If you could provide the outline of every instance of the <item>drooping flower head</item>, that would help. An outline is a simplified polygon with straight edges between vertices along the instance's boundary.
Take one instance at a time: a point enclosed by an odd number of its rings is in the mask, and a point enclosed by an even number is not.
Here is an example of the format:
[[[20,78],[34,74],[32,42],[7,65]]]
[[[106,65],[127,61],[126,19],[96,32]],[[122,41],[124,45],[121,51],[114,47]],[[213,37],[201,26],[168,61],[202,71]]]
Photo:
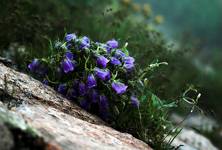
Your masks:
[[[109,47],[114,48],[112,49],[118,48],[118,41],[117,41],[114,39],[107,41],[107,43],[106,43]]]
[[[129,98],[131,99],[131,103],[133,107],[138,108],[140,104],[138,99],[136,98],[138,97],[132,96]]]
[[[133,64],[135,61],[136,60],[132,57],[128,56],[123,58],[124,63],[129,64]]]
[[[74,58],[74,56],[72,52],[71,51],[67,51],[65,54],[65,57],[70,60],[73,60]]]
[[[95,73],[96,77],[97,77],[102,80],[105,81],[109,80],[111,77],[110,71],[106,69],[107,70],[97,68],[93,69],[95,70]]]
[[[85,84],[86,83],[80,82],[79,85],[79,94],[82,96],[86,94],[87,92],[87,88]]]
[[[135,67],[134,64],[124,64],[123,67],[128,71],[132,71],[134,68]]]
[[[38,59],[34,59],[28,66],[28,67],[30,71],[34,72],[39,68],[40,64],[40,63]]]
[[[67,85],[65,84],[59,84],[57,91],[61,94],[65,95],[67,90]]]
[[[75,67],[73,62],[71,60],[66,58],[66,59],[63,60],[61,66],[64,72],[67,73],[72,72],[73,71]]]
[[[134,66],[135,59],[132,57],[128,56],[123,58],[124,65],[123,65],[126,70],[128,71],[132,71],[135,65]]]
[[[115,51],[114,57],[118,58],[119,59],[124,58],[122,57],[126,57],[126,54],[121,50],[119,49]]]
[[[114,91],[118,94],[122,94],[125,93],[128,87],[129,86],[127,86],[124,84],[120,82],[115,82],[115,81],[112,83],[112,87]]]
[[[47,72],[48,71],[44,64],[40,63],[41,62],[37,59],[34,59],[28,66],[29,70],[32,72],[38,74],[36,75],[44,76]]]
[[[107,51],[109,54],[112,50],[113,49],[118,48],[118,41],[117,41],[113,39],[114,40],[111,40],[107,41],[106,46]]]
[[[77,38],[75,34],[73,33],[71,34],[67,34],[65,37],[65,41],[67,42],[71,42],[71,41],[76,39]]]
[[[90,39],[88,37],[84,36],[81,40],[80,45],[80,49],[85,49],[90,47]]]
[[[112,65],[116,66],[121,65],[121,61],[115,57],[111,57],[110,62]]]
[[[101,55],[99,57],[98,55],[97,61],[97,65],[103,68],[104,68],[108,65],[107,64],[109,61],[107,58]]]
[[[88,88],[92,88],[96,86],[97,84],[96,80],[93,74],[89,74],[91,75],[88,75],[87,80],[87,86]]]

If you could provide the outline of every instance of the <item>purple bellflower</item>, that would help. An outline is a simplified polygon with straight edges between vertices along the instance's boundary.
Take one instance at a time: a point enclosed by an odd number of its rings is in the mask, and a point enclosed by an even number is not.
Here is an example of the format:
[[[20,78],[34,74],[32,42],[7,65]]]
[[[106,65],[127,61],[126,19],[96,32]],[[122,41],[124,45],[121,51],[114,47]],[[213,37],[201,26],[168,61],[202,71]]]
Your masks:
[[[124,63],[129,64],[133,64],[135,61],[136,60],[132,57],[128,56],[123,58]]]
[[[129,98],[131,99],[131,103],[133,107],[138,108],[140,104],[138,99],[136,98],[138,97],[132,96]]]
[[[71,51],[67,51],[65,54],[65,57],[70,60],[73,60],[74,58],[74,56],[72,52]]]
[[[123,58],[124,66],[123,64],[124,68],[128,71],[132,71],[133,67],[134,69],[134,65],[135,59],[132,57],[128,56]]]
[[[114,57],[115,57],[119,59],[127,56],[126,55],[122,50],[121,50],[119,49],[115,51]]]
[[[108,62],[109,62],[109,60],[103,56],[99,56],[97,59],[97,65],[103,67],[101,68],[105,68],[106,67]]]
[[[118,41],[117,41],[114,39],[107,41],[106,45],[107,43],[107,47],[108,46],[113,49],[117,48],[118,46]]]
[[[86,83],[80,82],[79,85],[79,94],[82,96],[86,94],[87,92],[87,88],[85,84]]]
[[[109,53],[113,50],[111,49],[114,49],[118,47],[118,42],[117,41],[113,39],[114,40],[111,40],[107,41],[105,48],[106,48],[108,53]]]
[[[84,36],[81,40],[80,45],[80,49],[85,49],[90,47],[90,39],[88,37]]]
[[[96,86],[97,84],[96,80],[93,74],[89,74],[91,75],[88,75],[87,80],[87,86],[88,88],[92,88]]]
[[[59,84],[57,91],[61,94],[65,95],[67,90],[67,88],[66,84]]]
[[[115,66],[117,65],[121,65],[121,64],[120,60],[114,57],[111,57],[110,63]]]
[[[34,72],[39,68],[40,64],[40,63],[38,59],[34,59],[28,66],[28,67],[30,71]]]
[[[97,68],[93,69],[95,70],[95,75],[100,79],[104,81],[109,80],[111,77],[110,71],[108,70],[101,69]]]
[[[125,84],[118,82],[113,82],[112,85],[113,90],[118,94],[122,94],[125,93],[128,87],[128,86],[125,85]]]
[[[68,73],[74,70],[75,67],[73,62],[69,59],[67,59],[67,58],[63,60],[61,66],[64,72],[67,73]]]
[[[67,34],[65,37],[65,41],[68,42],[69,42],[76,39],[77,38],[75,34],[73,33],[71,34]]]

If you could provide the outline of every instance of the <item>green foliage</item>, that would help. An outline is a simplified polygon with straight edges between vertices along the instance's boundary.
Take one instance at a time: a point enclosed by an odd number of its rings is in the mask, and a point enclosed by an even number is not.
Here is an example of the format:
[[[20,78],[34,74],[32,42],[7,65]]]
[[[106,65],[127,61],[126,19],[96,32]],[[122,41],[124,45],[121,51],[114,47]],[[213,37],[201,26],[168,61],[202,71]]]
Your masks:
[[[136,137],[144,141],[156,149],[170,149],[170,144],[165,141],[166,136],[171,135],[176,135],[178,131],[172,131],[173,127],[169,121],[167,121],[168,115],[168,110],[177,106],[175,102],[169,103],[161,100],[154,94],[151,91],[150,85],[148,84],[150,75],[154,70],[162,65],[168,65],[164,62],[151,64],[143,69],[135,68],[135,70],[127,71],[125,69],[122,65],[114,67],[108,63],[105,70],[109,70],[112,78],[105,80],[101,79],[96,73],[95,67],[100,67],[96,63],[97,57],[102,55],[109,59],[115,56],[117,49],[112,49],[111,53],[107,53],[105,45],[106,44],[90,42],[90,46],[84,49],[79,48],[83,39],[81,37],[68,42],[57,41],[50,51],[51,55],[46,58],[39,59],[40,63],[35,60],[29,65],[29,69],[42,80],[47,80],[49,84],[64,95],[78,104],[85,109],[100,116],[105,120],[113,127],[121,131],[130,133]],[[127,90],[120,94],[114,92],[112,83],[121,82],[128,86]],[[90,87],[82,89],[81,85],[83,84],[87,86],[88,81],[87,76],[92,73],[96,78],[97,84],[92,88]],[[74,66],[74,70],[71,70],[69,73],[65,71],[68,67],[64,67],[63,63],[69,59]],[[138,97],[140,104],[133,103],[131,98],[132,94]],[[91,92],[96,90],[98,99],[97,97],[92,103]],[[106,96],[107,98],[105,104],[101,102],[101,96]],[[73,59],[67,57],[67,52],[71,52],[74,57]],[[126,44],[122,49],[128,57],[128,55]],[[125,55],[124,58],[119,58],[122,63],[124,63]],[[42,74],[42,70],[47,70],[47,73]],[[64,85],[62,90],[60,89],[60,85]],[[106,105],[110,105],[107,110]],[[65,70],[63,71],[58,71],[58,69]],[[71,64],[68,68],[73,67]],[[100,111],[98,113],[98,107]]]

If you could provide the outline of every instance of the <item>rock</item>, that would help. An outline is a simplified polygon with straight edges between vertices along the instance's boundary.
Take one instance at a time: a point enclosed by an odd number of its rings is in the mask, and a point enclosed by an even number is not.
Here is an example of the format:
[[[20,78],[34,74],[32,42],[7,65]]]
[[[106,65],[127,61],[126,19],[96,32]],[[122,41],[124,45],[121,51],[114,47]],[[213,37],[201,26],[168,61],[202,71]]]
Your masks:
[[[218,150],[211,142],[210,140],[209,140],[205,137],[199,134],[195,131],[191,129],[185,128],[183,128],[181,132],[175,139],[172,143],[173,146],[184,145],[180,147],[179,150]]]
[[[171,115],[171,120],[176,124],[178,124],[182,122],[182,125],[186,127],[193,128],[199,131],[204,132],[210,133],[211,132],[215,132],[213,131],[219,128],[219,126],[216,120],[215,120],[209,116],[202,115],[200,114],[196,114],[188,116],[184,121],[184,118],[180,116],[179,115],[174,113],[174,114]]]
[[[28,125],[27,124],[24,119],[18,116],[15,112],[11,112],[6,109],[3,105],[0,105],[0,129],[1,127],[0,134],[1,138],[0,143],[0,149],[2,150],[21,149],[45,149],[46,146],[51,143],[46,143],[46,141],[37,134],[36,130],[32,128]]]
[[[1,150],[3,148],[6,150],[11,150],[13,148],[14,144],[13,137],[11,133],[7,127],[7,126],[2,123],[4,122],[0,122],[0,130],[1,128],[0,133],[0,138],[1,136],[0,145]]]
[[[17,72],[7,67],[0,63],[0,92],[1,100],[4,103],[0,107],[0,109],[5,110],[4,106],[7,106],[7,113],[12,114],[16,118],[20,118],[25,121],[15,128],[21,128],[23,131],[27,131],[25,127],[29,126],[38,137],[42,137],[45,145],[45,149],[53,149],[58,150],[62,149],[67,150],[71,150],[75,149],[82,150],[92,149],[103,150],[119,149],[132,150],[151,150],[151,148],[145,143],[126,133],[119,132],[109,127],[99,118],[88,113],[66,99],[49,87],[42,84],[36,80],[22,73]]]

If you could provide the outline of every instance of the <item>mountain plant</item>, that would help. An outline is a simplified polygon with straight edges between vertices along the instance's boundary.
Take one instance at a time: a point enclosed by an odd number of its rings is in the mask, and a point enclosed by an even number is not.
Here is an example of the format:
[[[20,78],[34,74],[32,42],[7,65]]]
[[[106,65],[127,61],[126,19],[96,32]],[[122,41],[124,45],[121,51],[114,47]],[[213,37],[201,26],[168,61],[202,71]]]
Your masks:
[[[84,109],[99,116],[113,127],[119,130],[130,133],[154,147],[159,149],[169,147],[169,143],[164,142],[166,134],[172,130],[172,126],[167,120],[167,112],[169,107],[175,107],[174,103],[168,104],[160,100],[149,88],[148,79],[146,78],[146,74],[151,72],[157,67],[168,64],[164,62],[160,63],[151,64],[145,69],[140,69],[136,63],[134,57],[130,56],[127,48],[128,44],[126,42],[122,47],[117,40],[112,39],[104,43],[95,42],[86,36],[78,37],[73,32],[65,36],[64,40],[55,42],[50,50],[50,56],[43,58],[35,59],[27,66],[31,73],[45,84],[51,86],[65,97],[81,106]]]

